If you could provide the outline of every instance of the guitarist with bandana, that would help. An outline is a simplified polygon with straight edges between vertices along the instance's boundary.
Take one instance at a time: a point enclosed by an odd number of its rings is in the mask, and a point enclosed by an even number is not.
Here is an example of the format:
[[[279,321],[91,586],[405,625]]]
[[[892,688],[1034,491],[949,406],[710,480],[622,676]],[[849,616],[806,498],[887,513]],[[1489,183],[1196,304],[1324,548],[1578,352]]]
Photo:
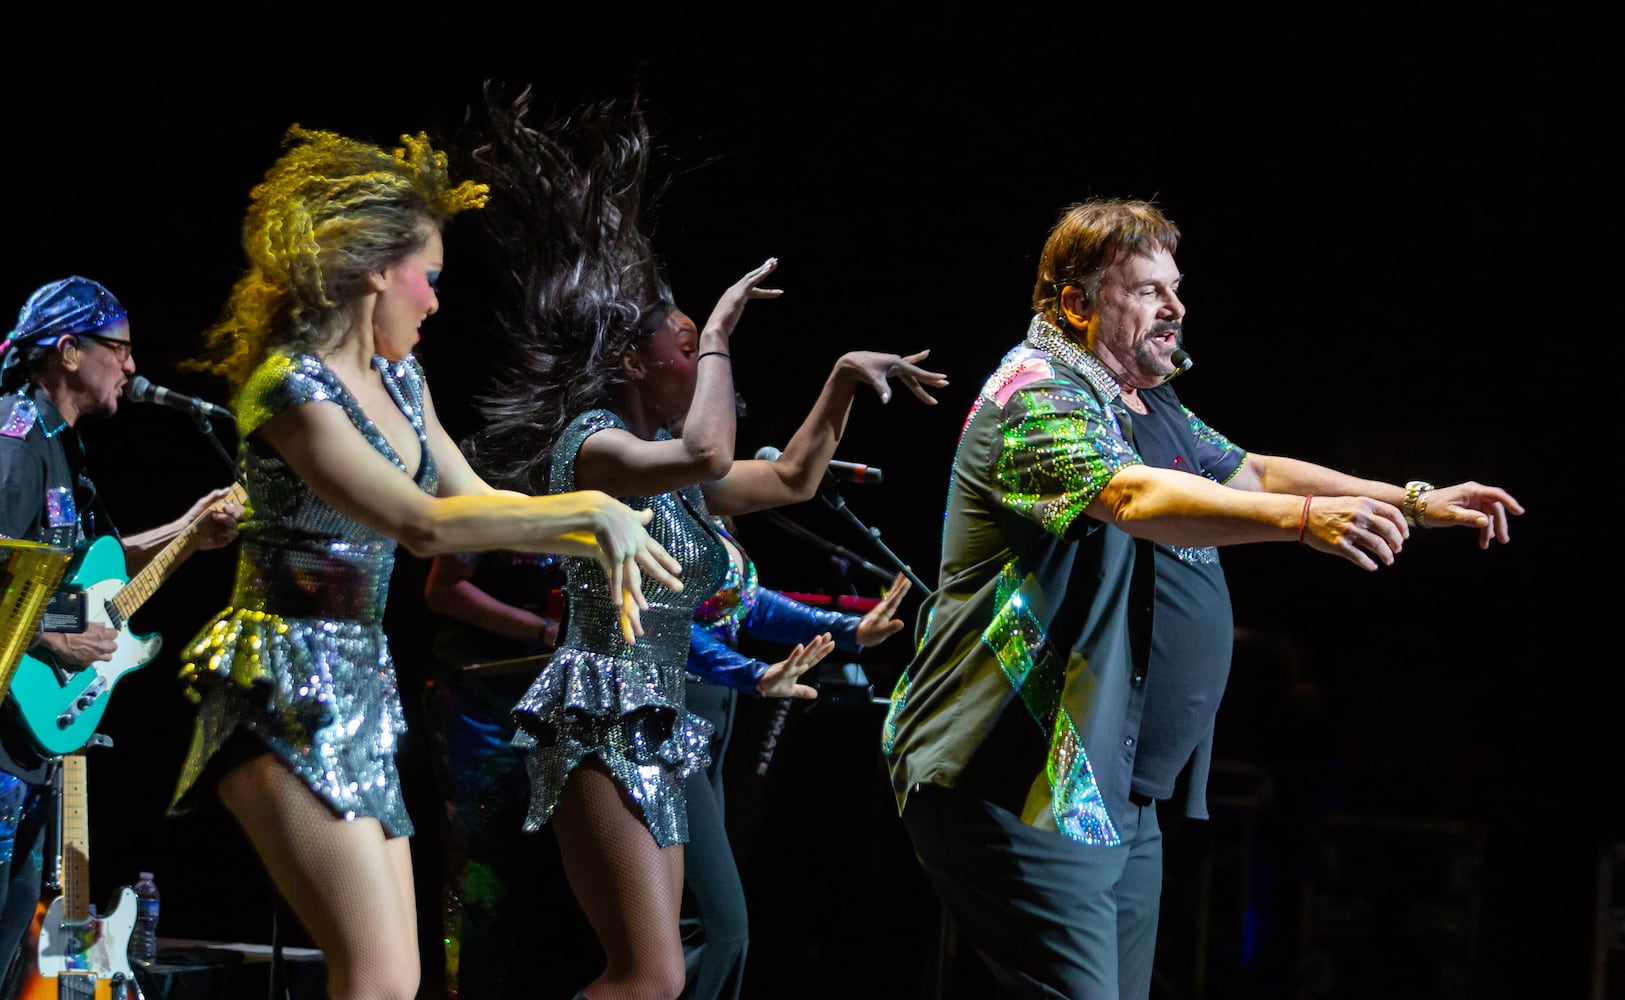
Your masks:
[[[128,537],[118,534],[85,470],[85,452],[76,429],[80,418],[113,416],[135,367],[128,314],[120,302],[101,283],[72,275],[37,288],[19,312],[15,328],[0,343],[0,535],[75,549],[108,535],[119,540],[129,572],[135,573],[185,530],[197,532],[188,551],[221,547],[235,540],[242,507],[226,489],[209,492],[174,522]],[[14,712],[0,710],[0,970],[9,970],[0,982],[0,995],[6,995],[20,963],[15,960],[41,895],[40,845],[54,805],[46,779],[52,760],[43,758],[20,731]],[[79,671],[115,653],[119,629],[90,621],[79,630],[42,632],[30,653],[39,652],[63,671]]]

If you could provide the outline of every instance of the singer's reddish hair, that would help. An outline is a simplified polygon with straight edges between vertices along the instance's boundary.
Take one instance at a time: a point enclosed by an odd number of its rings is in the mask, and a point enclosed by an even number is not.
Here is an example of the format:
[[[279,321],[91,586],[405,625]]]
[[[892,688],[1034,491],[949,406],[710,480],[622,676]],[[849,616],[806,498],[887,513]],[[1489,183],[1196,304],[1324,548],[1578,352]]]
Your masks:
[[[1078,287],[1090,303],[1098,291],[1103,272],[1122,255],[1148,255],[1160,248],[1174,253],[1181,233],[1156,205],[1148,201],[1109,198],[1088,200],[1069,206],[1049,233],[1041,255],[1032,301],[1033,311],[1052,316],[1057,312],[1060,293],[1065,284]]]

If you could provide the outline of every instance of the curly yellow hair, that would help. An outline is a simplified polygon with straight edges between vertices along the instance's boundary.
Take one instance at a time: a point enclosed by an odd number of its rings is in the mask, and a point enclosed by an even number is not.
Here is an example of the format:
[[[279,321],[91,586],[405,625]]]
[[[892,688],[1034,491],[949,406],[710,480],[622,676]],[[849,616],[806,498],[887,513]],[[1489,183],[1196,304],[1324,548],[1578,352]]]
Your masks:
[[[219,321],[205,333],[206,357],[189,366],[214,373],[238,387],[273,348],[316,350],[340,336],[339,312],[365,290],[368,276],[421,249],[433,232],[463,210],[485,206],[488,186],[466,180],[454,185],[449,178],[446,153],[434,149],[425,133],[400,136],[401,146],[392,150],[327,131],[306,129],[294,123],[284,136],[285,151],[252,191],[241,234],[249,266],[235,284]]]

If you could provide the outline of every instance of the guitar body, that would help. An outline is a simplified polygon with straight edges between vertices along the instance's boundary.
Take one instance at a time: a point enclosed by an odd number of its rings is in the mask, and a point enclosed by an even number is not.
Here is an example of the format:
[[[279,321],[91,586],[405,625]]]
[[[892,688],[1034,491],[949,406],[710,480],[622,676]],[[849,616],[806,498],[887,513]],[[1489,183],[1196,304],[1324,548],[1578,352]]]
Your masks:
[[[10,689],[17,715],[37,747],[46,757],[72,753],[85,745],[104,716],[114,687],[124,675],[156,659],[162,644],[160,635],[136,635],[118,615],[112,602],[129,581],[122,543],[109,535],[95,540],[83,553],[68,582],[86,590],[86,619],[119,629],[117,648],[113,656],[66,676],[65,683],[49,660],[25,652],[19,660]]]
[[[139,995],[126,951],[136,917],[136,895],[130,887],[123,887],[109,916],[78,921],[64,919],[62,896],[36,912],[35,927],[38,943],[36,965],[18,991],[17,1000],[112,1000]]]

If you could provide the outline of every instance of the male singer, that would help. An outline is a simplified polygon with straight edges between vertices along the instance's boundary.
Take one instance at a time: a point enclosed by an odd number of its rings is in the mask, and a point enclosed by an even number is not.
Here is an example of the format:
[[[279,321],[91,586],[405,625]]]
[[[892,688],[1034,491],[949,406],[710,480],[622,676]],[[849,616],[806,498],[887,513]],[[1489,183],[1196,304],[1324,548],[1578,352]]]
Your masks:
[[[38,288],[20,310],[16,325],[0,346],[0,535],[72,548],[109,534],[119,537],[84,468],[84,449],[75,427],[82,416],[112,416],[135,367],[126,310],[104,285],[73,275]],[[46,768],[12,712],[0,713],[0,995],[5,995],[10,970],[40,895],[42,866],[40,847],[50,799],[41,781]],[[121,539],[128,572],[134,574],[204,511],[216,506],[201,523],[194,547],[216,548],[234,541],[242,508],[237,503],[221,503],[225,489],[205,494],[175,522]],[[45,632],[34,646],[64,670],[79,670],[115,652],[118,630],[92,621],[80,632]]]
[[[1179,796],[1184,815],[1203,819],[1213,725],[1231,662],[1231,607],[1216,545],[1294,540],[1372,571],[1392,562],[1414,526],[1476,528],[1481,548],[1508,539],[1508,516],[1523,510],[1506,491],[1470,482],[1439,489],[1417,480],[1402,486],[1360,479],[1306,462],[1242,451],[1183,407],[1167,380],[1190,361],[1183,352],[1177,227],[1149,202],[1108,199],[1083,202],[1064,212],[1043,247],[1027,335],[986,381],[962,432],[948,494],[939,588],[925,605],[919,651],[894,692],[884,740],[899,808],[919,859],[959,931],[988,962],[1003,995],[1117,999],[1149,996],[1162,878],[1162,844],[1155,803]]]

